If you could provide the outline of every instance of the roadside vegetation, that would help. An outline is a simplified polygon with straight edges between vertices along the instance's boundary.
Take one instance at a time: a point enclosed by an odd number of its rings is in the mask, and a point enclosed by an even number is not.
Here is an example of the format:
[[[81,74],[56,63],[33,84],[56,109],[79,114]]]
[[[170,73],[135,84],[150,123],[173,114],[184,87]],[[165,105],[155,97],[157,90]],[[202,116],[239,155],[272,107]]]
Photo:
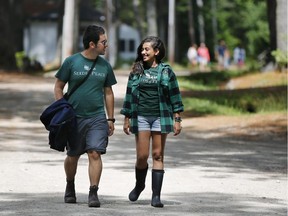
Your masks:
[[[182,76],[178,77],[180,87],[183,93],[183,100],[185,108],[185,116],[191,116],[220,115],[243,115],[253,113],[287,112],[287,73],[273,72],[250,72],[243,70],[228,70],[226,71],[197,72],[187,76]]]

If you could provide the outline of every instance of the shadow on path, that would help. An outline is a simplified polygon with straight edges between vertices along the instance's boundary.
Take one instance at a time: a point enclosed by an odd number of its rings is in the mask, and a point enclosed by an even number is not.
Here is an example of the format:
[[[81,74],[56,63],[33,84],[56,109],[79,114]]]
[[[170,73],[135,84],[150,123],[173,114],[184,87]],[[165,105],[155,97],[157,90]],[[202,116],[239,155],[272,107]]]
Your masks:
[[[166,197],[165,206],[163,209],[154,208],[150,206],[150,200],[140,200],[132,203],[122,197],[110,196],[102,196],[99,198],[101,203],[101,208],[87,208],[87,194],[78,194],[77,200],[77,204],[64,204],[62,194],[38,194],[2,194],[0,196],[5,200],[0,202],[0,214],[3,215],[23,216],[34,215],[40,216],[55,215],[77,215],[94,215],[111,216],[115,215],[119,216],[138,215],[136,216],[156,215],[161,215],[165,216],[170,215],[204,215],[231,215],[235,216],[250,215],[260,216],[267,215],[285,215],[286,209],[283,205],[275,204],[272,209],[267,207],[267,204],[276,203],[280,200],[268,199],[241,195],[237,196],[231,196],[231,194],[203,193],[182,193],[170,194]],[[261,206],[261,211],[255,211],[255,206]]]
[[[63,194],[58,192],[44,193],[31,191],[31,193],[20,193],[16,191],[4,193],[0,191],[0,215],[19,215],[23,216],[34,215],[96,215],[158,215],[247,215],[286,215],[286,201],[279,197],[252,195],[248,193],[249,187],[240,183],[239,192],[235,191],[235,187],[222,188],[225,192],[213,192],[211,184],[215,184],[215,191],[219,186],[215,179],[221,179],[225,181],[243,181],[237,179],[241,174],[245,175],[245,182],[250,182],[261,185],[274,179],[287,179],[287,142],[286,138],[277,137],[261,134],[255,139],[228,134],[220,137],[210,136],[213,131],[208,131],[200,136],[197,129],[186,129],[180,137],[175,137],[171,134],[168,138],[165,155],[165,165],[167,170],[167,182],[178,182],[178,185],[167,185],[167,192],[163,193],[165,204],[165,209],[155,209],[150,206],[150,200],[146,198],[135,203],[130,203],[125,196],[114,196],[100,195],[102,205],[100,209],[92,209],[87,207],[87,194],[78,194],[78,204],[74,205],[63,204]],[[48,142],[48,133],[38,119],[44,108],[54,100],[52,92],[53,82],[44,82],[41,90],[41,83],[35,88],[31,85],[24,83],[12,87],[0,88],[0,154],[3,161],[10,163],[3,158],[12,157],[16,166],[27,167],[33,170],[41,166],[41,172],[56,169],[63,166],[64,154],[49,149]],[[119,113],[122,103],[122,99],[118,97],[115,102],[116,132],[110,139],[107,153],[104,157],[104,164],[113,172],[121,171],[130,175],[133,171],[135,160],[135,147],[133,135],[127,136],[122,131],[123,118]],[[1,164],[0,171],[2,181],[9,183],[9,179],[5,180],[6,174],[5,164]],[[82,160],[79,165],[87,167],[88,160]],[[169,171],[174,174],[181,173],[177,176],[170,176]],[[113,176],[113,180],[117,182],[117,177]],[[42,173],[34,173],[35,177]],[[21,180],[19,179],[19,187],[21,187]],[[203,192],[199,188],[203,186]],[[204,188],[205,184],[208,188]]]

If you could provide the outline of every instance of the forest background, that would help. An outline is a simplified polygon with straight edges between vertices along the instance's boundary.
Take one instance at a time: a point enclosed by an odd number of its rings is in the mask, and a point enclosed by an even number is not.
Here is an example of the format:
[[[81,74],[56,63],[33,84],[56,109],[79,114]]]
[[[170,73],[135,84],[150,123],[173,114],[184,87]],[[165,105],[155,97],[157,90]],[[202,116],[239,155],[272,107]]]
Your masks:
[[[171,64],[177,73],[184,98],[186,116],[221,115],[236,115],[250,113],[287,111],[287,0],[281,0],[176,0],[87,0],[83,1],[77,0],[51,0],[47,1],[35,0],[29,0],[37,10],[39,3],[48,5],[55,4],[59,9],[58,13],[59,31],[62,36],[62,54],[65,45],[70,37],[71,43],[77,41],[77,34],[67,38],[64,34],[72,35],[64,30],[65,26],[71,28],[77,28],[77,12],[80,4],[87,4],[103,14],[105,19],[104,25],[107,31],[109,43],[107,59],[112,62],[115,69],[123,69],[129,72],[127,65],[131,66],[134,59],[128,61],[119,58],[118,45],[119,36],[117,30],[121,24],[126,24],[138,30],[141,39],[149,35],[157,35],[163,40],[167,47],[167,54],[164,60]],[[23,33],[28,17],[24,12],[23,7],[28,0],[10,0],[12,1],[0,1],[0,23],[1,27],[0,36],[1,40],[0,47],[0,71],[11,72],[19,71],[26,72],[17,63],[16,54],[23,51]],[[223,71],[218,69],[214,51],[220,39],[224,40],[231,54],[237,45],[241,44],[246,51],[245,67],[239,68],[232,67]],[[209,49],[211,60],[207,73],[192,71],[187,56],[187,51],[190,45],[194,43],[198,45],[203,41]],[[65,25],[65,16],[69,9],[73,21]],[[50,70],[57,70],[64,58],[62,60]],[[70,54],[78,51],[79,47],[74,46]],[[182,77],[179,71],[185,71],[189,74]],[[244,84],[238,85],[240,77]],[[273,73],[263,74],[265,70]],[[44,72],[37,69],[36,67],[36,72]],[[238,91],[239,87],[245,90]],[[283,73],[275,72],[278,70]]]
[[[247,57],[247,62],[252,68],[263,67],[269,62],[273,62],[278,61],[287,65],[287,0],[249,0],[245,1],[237,0],[232,1],[228,0],[176,0],[178,1],[163,0],[93,0],[93,7],[106,14],[106,27],[108,30],[112,28],[117,28],[121,23],[125,23],[138,29],[141,38],[151,34],[160,36],[168,46],[168,54],[166,60],[173,64],[175,63],[183,66],[187,66],[188,61],[186,53],[189,46],[193,43],[205,42],[210,52],[212,62],[215,61],[214,51],[218,41],[223,38],[231,52],[237,45],[242,44],[246,51]],[[23,29],[26,17],[23,13],[22,7],[24,0],[16,0],[12,1],[0,1],[0,23],[2,27],[0,34],[2,40],[0,44],[1,57],[0,60],[0,69],[16,69],[16,64],[15,53],[23,50]],[[175,13],[173,19],[176,23],[172,26],[175,37],[170,47],[169,39],[171,10]],[[116,67],[122,64],[121,59],[117,59],[117,43],[110,42],[116,46],[111,49],[116,49],[112,53],[116,53]],[[58,4],[65,4],[64,0],[60,0]],[[171,2],[176,6],[171,9]],[[168,59],[169,56],[173,56],[173,58]],[[80,0],[74,0],[76,3]],[[115,39],[117,41],[117,32]],[[274,55],[270,55],[274,51]],[[68,2],[73,0],[66,0]]]

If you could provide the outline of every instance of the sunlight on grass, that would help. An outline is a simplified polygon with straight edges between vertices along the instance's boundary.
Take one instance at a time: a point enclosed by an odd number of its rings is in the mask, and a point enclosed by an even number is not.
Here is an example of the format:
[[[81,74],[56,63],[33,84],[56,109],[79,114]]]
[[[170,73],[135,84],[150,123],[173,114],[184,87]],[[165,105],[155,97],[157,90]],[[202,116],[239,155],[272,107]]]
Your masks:
[[[183,101],[185,107],[185,111],[187,111],[187,113],[194,113],[191,115],[195,115],[197,116],[213,114],[214,115],[240,115],[241,113],[240,111],[234,108],[229,107],[224,105],[220,105],[210,100],[206,99],[188,98],[184,98]]]
[[[183,80],[182,82],[182,79],[179,85],[181,89],[196,90],[213,90],[216,88],[214,87],[206,86],[202,84],[188,81],[187,80]]]
[[[182,90],[198,92],[193,97],[185,98],[184,99],[185,112],[191,116],[216,115],[243,115],[251,113],[257,113],[281,111],[287,111],[287,84],[287,73],[272,72],[266,73],[241,71],[234,70],[236,71],[223,71],[221,72],[213,71],[205,73],[194,73],[189,76],[183,76],[178,78],[180,86]],[[223,91],[217,91],[221,89]],[[228,89],[228,84],[230,84]]]

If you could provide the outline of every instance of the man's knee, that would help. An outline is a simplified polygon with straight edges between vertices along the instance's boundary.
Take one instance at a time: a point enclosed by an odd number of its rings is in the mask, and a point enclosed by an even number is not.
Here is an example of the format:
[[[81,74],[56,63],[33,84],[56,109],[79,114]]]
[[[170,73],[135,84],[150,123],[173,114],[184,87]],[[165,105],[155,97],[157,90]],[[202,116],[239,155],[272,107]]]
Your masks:
[[[71,163],[77,163],[80,157],[81,156],[68,156],[67,154],[66,161],[66,162]]]
[[[87,152],[88,156],[90,159],[97,160],[99,159],[101,154],[98,152],[94,150],[90,150],[88,151]]]

